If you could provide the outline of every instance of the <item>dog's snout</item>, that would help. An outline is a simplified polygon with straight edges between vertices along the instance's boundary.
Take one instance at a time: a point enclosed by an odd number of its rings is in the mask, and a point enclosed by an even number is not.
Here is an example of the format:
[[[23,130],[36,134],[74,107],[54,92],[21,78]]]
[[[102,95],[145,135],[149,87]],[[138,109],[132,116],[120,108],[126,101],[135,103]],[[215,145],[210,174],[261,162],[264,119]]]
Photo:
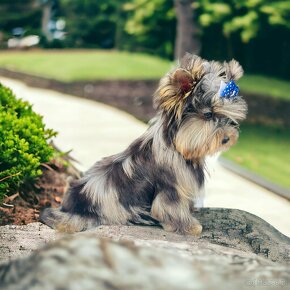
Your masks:
[[[231,139],[230,138],[226,136],[226,137],[223,138],[222,143],[223,145],[227,143],[229,143],[227,142]]]

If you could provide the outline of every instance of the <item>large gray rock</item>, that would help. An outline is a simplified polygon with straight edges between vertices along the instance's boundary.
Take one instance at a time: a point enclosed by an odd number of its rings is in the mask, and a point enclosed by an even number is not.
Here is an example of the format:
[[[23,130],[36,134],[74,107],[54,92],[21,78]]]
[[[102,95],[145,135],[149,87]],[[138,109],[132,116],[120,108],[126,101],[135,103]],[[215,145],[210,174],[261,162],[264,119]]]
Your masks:
[[[269,259],[273,261],[277,261],[285,263],[290,263],[290,238],[284,235],[262,219],[245,211],[234,209],[210,208],[204,208],[195,215],[201,222],[204,228],[204,229],[201,239],[216,244],[249,252],[251,252]]]
[[[269,289],[290,289],[290,239],[280,233],[267,223],[259,218],[244,211],[229,209],[208,209],[204,208],[195,214],[205,227],[201,238],[197,238],[168,233],[157,227],[123,226],[102,226],[84,233],[70,235],[52,245],[40,250],[25,258],[3,265],[0,269],[0,289],[14,290],[23,289],[91,289],[250,289],[254,288]],[[51,240],[57,239],[62,235],[39,223],[26,226],[6,226],[0,228],[0,232],[2,244],[1,259],[5,260],[26,254]],[[105,236],[119,242],[104,239]]]
[[[11,290],[20,290],[25,289],[38,290],[60,289],[64,290],[79,289],[85,290],[120,289],[134,289],[138,290],[147,289],[171,290],[182,289],[242,289],[263,287],[262,289],[280,288],[289,286],[290,268],[281,264],[278,264],[252,254],[216,245],[195,245],[191,247],[177,243],[164,244],[159,242],[147,243],[151,247],[141,246],[137,247],[130,242],[121,241],[117,242],[102,238],[96,238],[95,233],[87,233],[80,235],[75,235],[61,239],[41,250],[34,252],[31,256],[11,262],[0,267],[0,289]],[[160,249],[163,245],[166,248]]]
[[[247,212],[235,209],[207,208],[203,208],[195,214],[203,226],[203,233],[199,239],[189,236],[183,236],[172,233],[168,233],[157,227],[125,226],[101,226],[88,232],[93,232],[98,237],[109,237],[118,240],[132,240],[138,243],[158,243],[165,244],[169,243],[193,245],[202,245],[215,244],[230,248],[244,251],[248,253],[253,253],[268,258],[273,261],[278,261],[284,263],[290,263],[290,239],[282,234],[269,224],[258,217]],[[57,232],[40,223],[33,223],[25,226],[19,226],[11,225],[0,227],[0,261],[6,260],[27,254],[43,245],[49,241],[54,240],[65,235]]]
[[[27,255],[33,251],[44,245],[48,242],[62,236],[62,235],[51,229],[45,225],[40,223],[31,223],[31,224],[20,226],[13,225],[1,226],[0,229],[0,262]]]

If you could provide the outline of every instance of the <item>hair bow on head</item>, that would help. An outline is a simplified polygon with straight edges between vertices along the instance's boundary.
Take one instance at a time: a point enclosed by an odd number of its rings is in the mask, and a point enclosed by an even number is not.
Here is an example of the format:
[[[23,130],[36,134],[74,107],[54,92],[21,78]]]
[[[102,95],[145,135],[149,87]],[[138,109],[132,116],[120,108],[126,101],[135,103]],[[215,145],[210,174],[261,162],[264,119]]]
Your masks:
[[[239,91],[239,87],[237,86],[233,80],[231,80],[231,81],[226,84],[227,83],[221,82],[221,83],[219,91],[220,96],[228,99],[233,98],[238,95]]]

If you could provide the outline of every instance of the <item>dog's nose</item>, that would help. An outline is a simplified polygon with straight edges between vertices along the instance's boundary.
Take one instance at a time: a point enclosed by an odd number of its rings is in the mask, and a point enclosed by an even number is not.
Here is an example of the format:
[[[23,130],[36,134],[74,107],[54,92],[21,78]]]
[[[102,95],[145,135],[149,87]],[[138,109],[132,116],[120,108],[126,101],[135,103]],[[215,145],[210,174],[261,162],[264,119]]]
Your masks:
[[[227,143],[230,139],[229,137],[224,137],[224,140],[223,138],[222,143],[223,145]]]

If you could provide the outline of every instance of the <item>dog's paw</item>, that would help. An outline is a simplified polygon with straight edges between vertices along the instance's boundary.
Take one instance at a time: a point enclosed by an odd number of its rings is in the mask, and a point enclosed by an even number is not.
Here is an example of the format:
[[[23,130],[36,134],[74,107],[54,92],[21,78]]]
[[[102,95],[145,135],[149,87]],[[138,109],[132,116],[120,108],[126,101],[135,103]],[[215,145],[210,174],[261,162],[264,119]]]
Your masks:
[[[191,235],[196,237],[200,237],[203,228],[201,227],[203,226],[198,223],[193,223],[191,227],[187,229],[183,228],[176,228],[175,226],[168,224],[162,224],[163,229],[168,232],[172,232],[183,235]]]
[[[166,224],[162,223],[162,226],[165,231],[170,232],[177,232],[177,229],[173,226],[169,224]]]
[[[201,224],[195,224],[189,229],[188,234],[191,235],[192,235],[196,237],[200,237],[203,228]]]

